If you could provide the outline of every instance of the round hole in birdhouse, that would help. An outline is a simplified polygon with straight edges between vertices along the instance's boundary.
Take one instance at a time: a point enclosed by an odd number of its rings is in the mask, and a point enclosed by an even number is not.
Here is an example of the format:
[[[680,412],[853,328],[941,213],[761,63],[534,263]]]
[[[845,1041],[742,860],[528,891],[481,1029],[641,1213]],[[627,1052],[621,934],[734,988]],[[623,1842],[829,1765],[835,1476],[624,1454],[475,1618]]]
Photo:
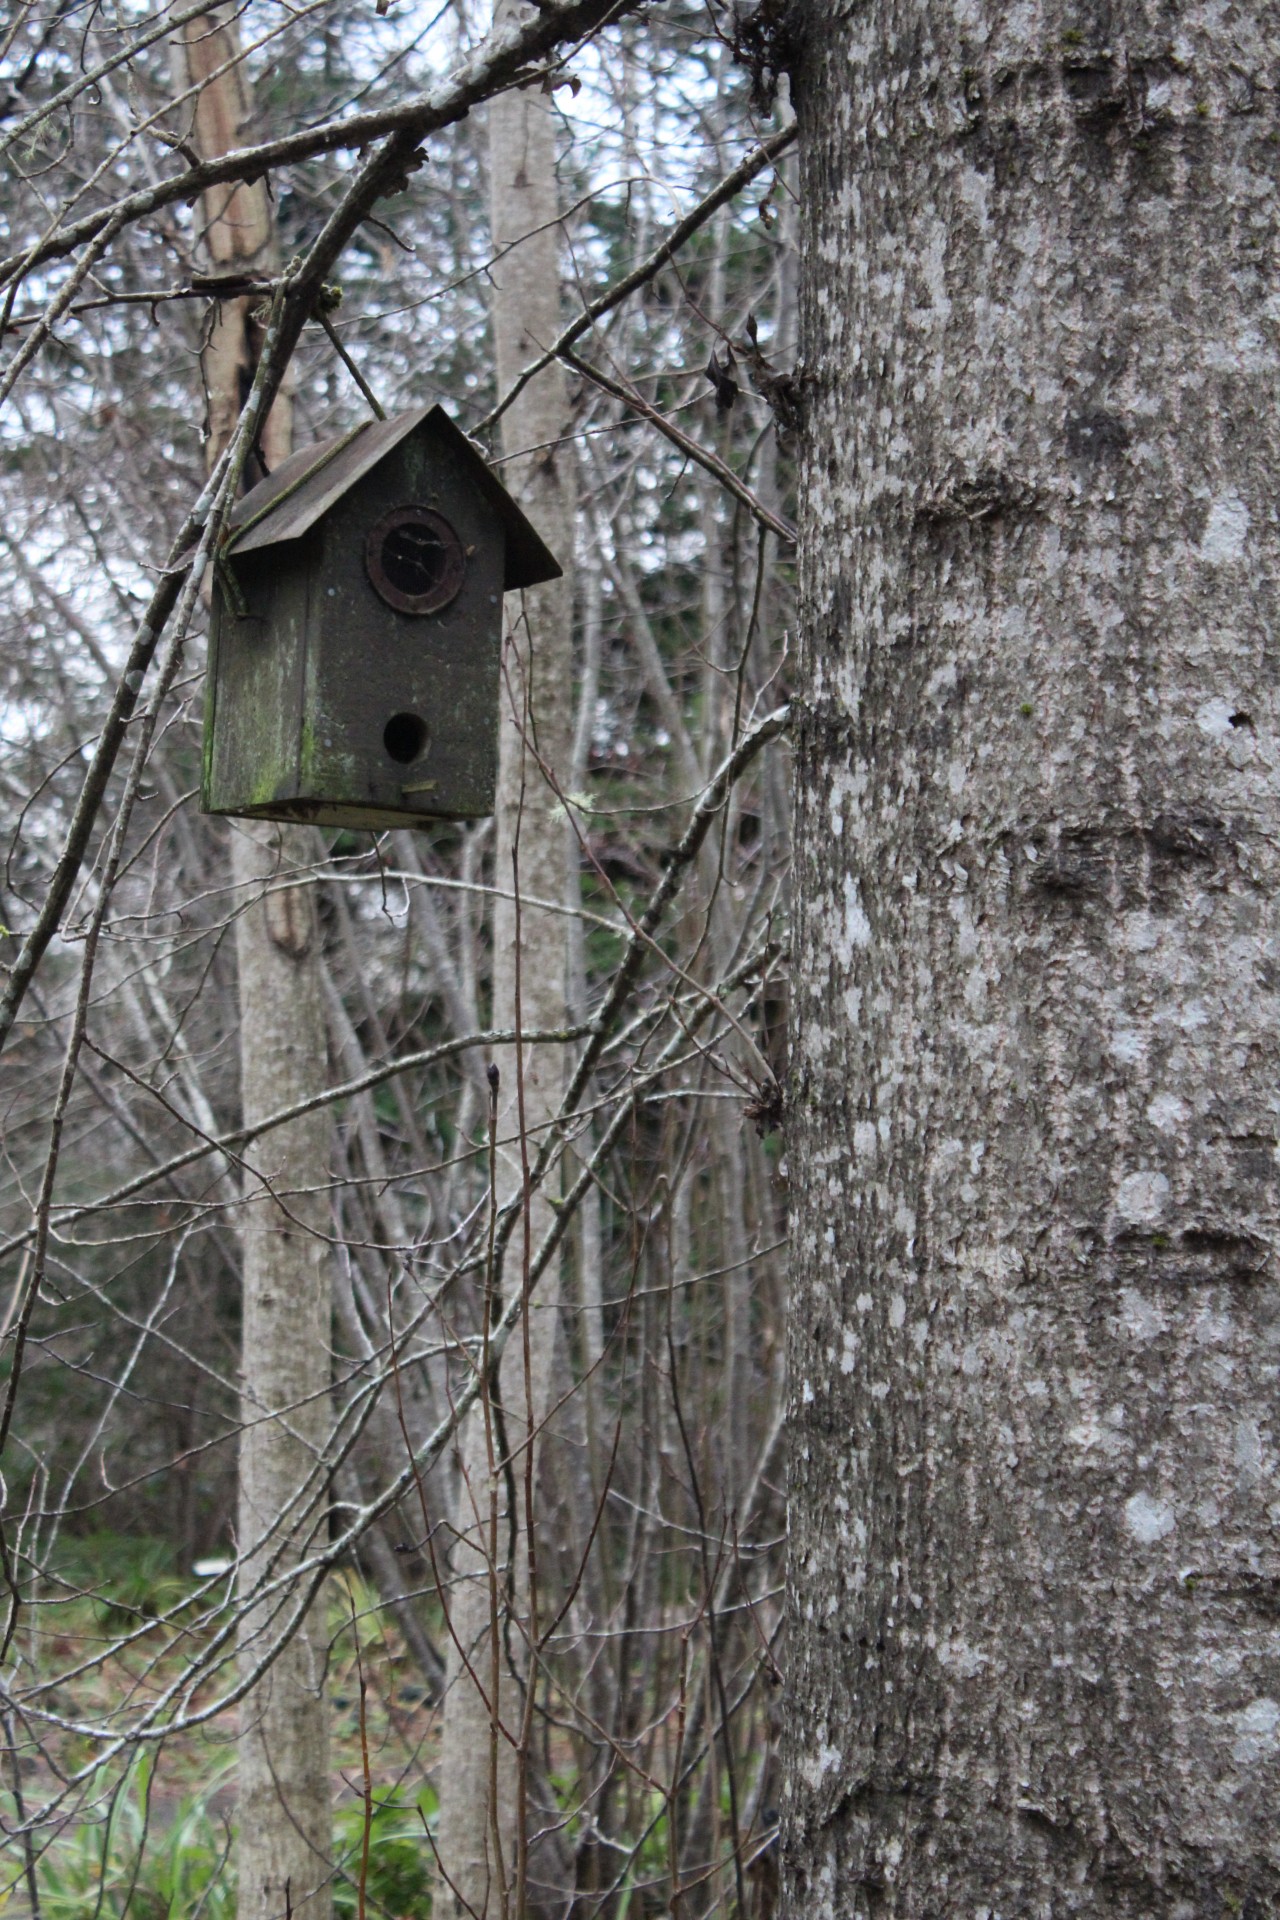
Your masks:
[[[467,568],[464,550],[455,530],[441,514],[424,506],[410,505],[392,510],[371,528],[366,541],[365,556],[369,578],[379,597],[398,611],[413,615],[435,614],[449,605],[461,589]]]
[[[421,757],[429,742],[429,733],[426,723],[417,715],[407,712],[394,714],[384,727],[383,740],[385,749],[391,759],[406,766]]]

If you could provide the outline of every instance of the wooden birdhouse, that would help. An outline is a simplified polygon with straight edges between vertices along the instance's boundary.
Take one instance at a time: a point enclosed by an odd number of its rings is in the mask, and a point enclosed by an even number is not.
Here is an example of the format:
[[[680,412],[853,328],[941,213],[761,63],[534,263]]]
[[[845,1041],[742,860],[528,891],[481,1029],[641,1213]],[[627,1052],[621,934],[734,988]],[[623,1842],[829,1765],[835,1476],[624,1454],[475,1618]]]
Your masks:
[[[487,815],[495,803],[503,594],[560,576],[559,565],[463,433],[437,405],[372,423],[296,454],[236,503],[215,583],[206,700],[202,805],[207,812],[372,829]]]

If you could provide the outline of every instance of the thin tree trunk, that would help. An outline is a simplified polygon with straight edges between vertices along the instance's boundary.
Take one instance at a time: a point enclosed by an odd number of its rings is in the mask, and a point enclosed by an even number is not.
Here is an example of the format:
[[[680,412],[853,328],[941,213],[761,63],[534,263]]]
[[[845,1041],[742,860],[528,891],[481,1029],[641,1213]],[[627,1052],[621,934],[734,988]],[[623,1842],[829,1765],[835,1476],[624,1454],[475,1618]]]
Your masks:
[[[501,1420],[495,1427],[479,1413],[463,1428],[451,1629],[468,1662],[452,1651],[440,1770],[439,1856],[456,1894],[474,1916],[524,1915],[541,1867],[526,1859],[529,1772],[528,1647],[537,1630],[534,1548],[526,1510],[537,1472],[532,1438],[548,1409],[559,1313],[559,1276],[547,1275],[540,1288],[524,1341],[511,1341],[500,1372]],[[494,1020],[505,1024],[553,1026],[564,1021],[568,975],[564,919],[529,906],[526,899],[565,900],[569,884],[569,836],[562,805],[542,768],[566,781],[572,759],[572,602],[573,488],[563,376],[553,367],[531,382],[502,419],[503,478],[565,569],[565,579],[527,594],[508,611],[494,878],[503,894],[517,886],[523,905],[499,897],[494,908]],[[555,125],[548,97],[536,89],[504,94],[489,105],[494,327],[498,389],[502,392],[561,326],[559,202],[555,166]],[[559,1106],[564,1065],[557,1051],[526,1051],[520,1088],[513,1054],[504,1056],[495,1113],[498,1139],[509,1142],[524,1129],[532,1159],[542,1128]],[[518,1143],[499,1149],[499,1185],[506,1195],[520,1188],[522,1155]],[[550,1203],[539,1195],[527,1208],[527,1240],[535,1248],[553,1221]],[[521,1287],[526,1231],[516,1230],[503,1275],[503,1292]],[[493,1487],[489,1450],[505,1441],[512,1463]],[[518,1621],[493,1620],[494,1597],[511,1593]],[[500,0],[495,25],[523,9]],[[508,1486],[516,1487],[516,1526],[510,1528]]]
[[[238,1530],[243,1594],[265,1575],[279,1577],[324,1528],[328,1486],[319,1465],[329,1424],[330,1348],[330,1268],[321,1234],[326,1226],[329,1122],[320,1111],[273,1132],[253,1161],[264,1184],[247,1179],[242,1244],[242,1391]],[[306,1920],[327,1920],[330,1911],[331,1829],[325,1623],[317,1605],[242,1704],[238,1760],[238,1912],[241,1920],[279,1920],[287,1911]],[[318,934],[312,890],[286,883],[316,857],[313,831],[242,821],[232,831],[232,872],[243,909],[236,920],[242,1105],[244,1124],[324,1089],[327,1064]],[[208,460],[212,466],[234,428],[259,345],[251,301],[218,302],[202,363],[208,403]],[[204,251],[217,268],[262,274],[275,265],[274,228],[266,190],[257,183],[212,190],[202,204]],[[209,80],[197,97],[194,134],[207,158],[242,143],[252,107],[248,81],[238,66]],[[199,82],[234,57],[238,44],[230,8],[187,23],[182,43],[189,79]],[[268,1654],[288,1607],[248,1609],[240,1633],[241,1667],[252,1673]],[[291,409],[286,385],[273,407],[260,440],[267,468],[274,468],[291,450]]]
[[[798,686],[798,1038],[789,1148],[794,1214],[787,1910],[792,1916],[1104,1916],[1124,1920],[1280,1912],[1280,1660],[1276,1640],[1277,1083],[1276,592],[1274,276],[1277,7],[879,0],[840,9],[804,0],[791,14],[806,41],[794,79],[805,144],[807,425],[803,464],[803,647]]]
[[[328,1486],[317,1468],[330,1422],[330,1259],[322,1235],[327,1225],[328,1117],[319,1111],[270,1134],[253,1160],[279,1199],[249,1193],[243,1243],[242,1412],[238,1508],[243,1590],[248,1591],[268,1568],[277,1576],[324,1531]],[[239,1920],[280,1920],[288,1905],[306,1920],[326,1920],[330,1907],[331,1822],[323,1606],[317,1605],[242,1706],[239,1757]],[[233,836],[236,892],[254,901],[237,919],[242,1097],[245,1122],[319,1092],[325,1082],[324,1022],[313,889],[280,884],[281,876],[312,857],[314,836],[308,829],[257,825]],[[269,1614],[260,1609],[247,1615],[241,1635],[241,1663],[256,1665],[273,1633]]]

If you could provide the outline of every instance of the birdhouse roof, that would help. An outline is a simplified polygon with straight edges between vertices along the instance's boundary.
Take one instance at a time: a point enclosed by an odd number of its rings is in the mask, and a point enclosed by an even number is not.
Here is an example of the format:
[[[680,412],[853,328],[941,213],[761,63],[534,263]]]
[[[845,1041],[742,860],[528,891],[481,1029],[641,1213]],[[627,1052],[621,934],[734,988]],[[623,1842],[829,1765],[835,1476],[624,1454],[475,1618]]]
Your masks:
[[[562,568],[473,445],[438,404],[363,425],[295,453],[238,501],[228,519],[231,549],[236,555],[299,539],[409,434],[424,423],[448,443],[501,523],[506,537],[505,590],[519,589],[561,576]]]

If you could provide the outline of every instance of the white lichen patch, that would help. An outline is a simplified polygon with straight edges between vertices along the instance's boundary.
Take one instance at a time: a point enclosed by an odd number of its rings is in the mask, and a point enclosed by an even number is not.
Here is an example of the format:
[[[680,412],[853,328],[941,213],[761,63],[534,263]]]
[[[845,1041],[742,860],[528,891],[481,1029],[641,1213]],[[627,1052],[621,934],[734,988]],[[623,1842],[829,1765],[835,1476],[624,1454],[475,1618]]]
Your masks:
[[[836,958],[846,969],[851,965],[854,951],[868,947],[871,940],[871,926],[862,903],[860,885],[852,875],[846,875],[844,882],[844,905],[843,926],[833,945]]]
[[[1106,1458],[1115,1458],[1126,1450],[1125,1439],[1109,1416],[1105,1421],[1100,1419],[1093,1410],[1088,1410],[1081,1419],[1068,1429],[1066,1436],[1070,1443],[1085,1452],[1096,1450]]]
[[[1250,525],[1250,515],[1242,498],[1234,491],[1226,491],[1212,502],[1200,547],[1201,558],[1215,565],[1239,559],[1243,553]]]
[[[1120,1183],[1115,1200],[1115,1211],[1118,1223],[1124,1226],[1148,1230],[1158,1227],[1168,1214],[1171,1198],[1170,1183],[1164,1174],[1152,1169],[1141,1169],[1125,1176]]]
[[[938,1644],[937,1657],[943,1667],[962,1678],[972,1678],[987,1665],[987,1656],[958,1637],[952,1637]]]
[[[1232,1339],[1234,1330],[1229,1313],[1215,1306],[1206,1306],[1197,1313],[1191,1327],[1192,1336],[1198,1345],[1204,1346],[1225,1344]]]
[[[1163,1092],[1153,1098],[1147,1107],[1147,1117],[1161,1132],[1173,1132],[1188,1118],[1188,1110],[1184,1102],[1173,1093]]]
[[[1136,954],[1150,953],[1158,950],[1161,944],[1162,931],[1160,921],[1147,909],[1139,909],[1129,916],[1121,934],[1122,945],[1130,952]]]
[[[1138,1029],[1126,1024],[1121,1024],[1114,1029],[1110,1042],[1110,1050],[1113,1060],[1122,1065],[1136,1065],[1141,1063],[1145,1056],[1147,1043],[1145,1037]]]
[[[1196,722],[1201,732],[1212,738],[1221,740],[1229,737],[1233,734],[1232,715],[1238,710],[1235,702],[1216,696],[1203,702],[1196,711]]]
[[[827,1774],[840,1766],[843,1756],[840,1749],[827,1743],[824,1739],[815,1753],[806,1757],[801,1763],[801,1772],[808,1786],[815,1790],[820,1787]]]
[[[1237,1422],[1233,1442],[1233,1456],[1239,1479],[1246,1485],[1255,1484],[1263,1475],[1263,1441],[1258,1423],[1248,1418]]]
[[[1137,1492],[1124,1505],[1125,1525],[1132,1536],[1142,1544],[1150,1545],[1168,1536],[1176,1527],[1176,1517],[1172,1504],[1168,1501],[1144,1492]]]
[[[1147,1342],[1165,1332],[1168,1324],[1167,1315],[1158,1303],[1149,1299],[1134,1288],[1125,1288],[1120,1295],[1121,1312],[1125,1330],[1133,1337]]]
[[[1254,327],[1245,327],[1228,340],[1218,340],[1207,342],[1204,349],[1204,363],[1210,370],[1227,373],[1263,373],[1274,364],[1274,357],[1269,351],[1261,334]],[[1148,91],[1148,107],[1152,94]]]
[[[1280,1703],[1263,1695],[1231,1716],[1235,1734],[1232,1749],[1233,1757],[1239,1765],[1254,1765],[1280,1749]]]
[[[838,842],[843,834],[846,810],[856,813],[857,803],[866,785],[865,774],[837,767],[832,773],[829,800],[831,831],[833,839]]]

